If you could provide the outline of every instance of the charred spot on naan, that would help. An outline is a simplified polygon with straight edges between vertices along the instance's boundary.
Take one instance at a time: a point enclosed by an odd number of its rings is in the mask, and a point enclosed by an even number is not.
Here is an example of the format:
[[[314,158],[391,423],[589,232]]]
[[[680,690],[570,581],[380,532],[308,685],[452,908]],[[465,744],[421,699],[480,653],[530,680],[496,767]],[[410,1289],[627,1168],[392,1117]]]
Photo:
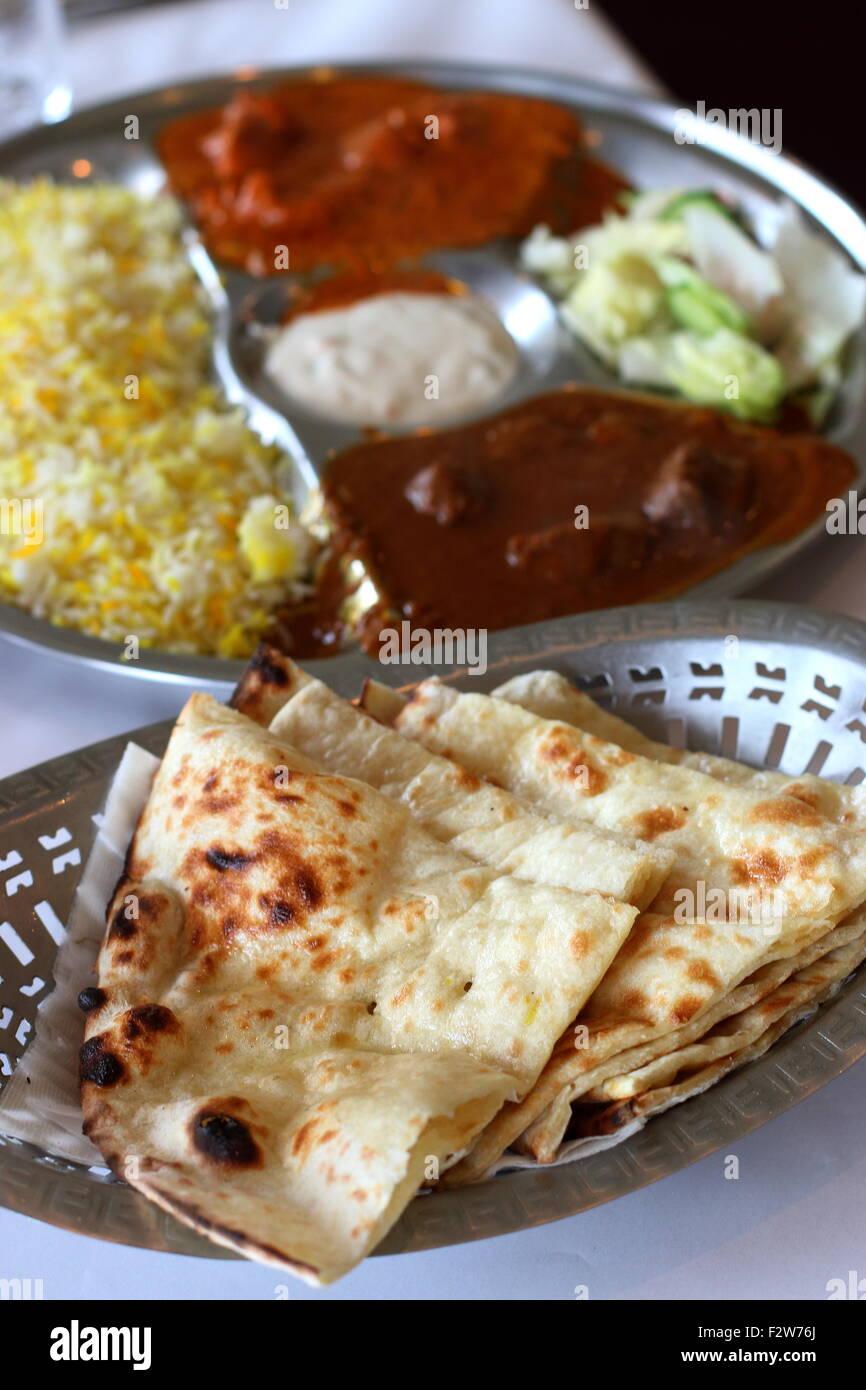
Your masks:
[[[279,898],[273,898],[267,894],[260,894],[259,899],[259,905],[266,914],[268,923],[277,928],[286,926],[295,921],[296,916],[295,909],[292,903]]]
[[[249,662],[248,671],[257,676],[263,686],[273,686],[281,690],[289,687],[290,683],[288,666],[284,654],[264,643],[260,643]]]
[[[302,853],[291,834],[274,828],[264,828],[250,846],[221,844],[189,851],[181,865],[181,877],[187,889],[187,933],[190,946],[198,952],[227,941],[239,933],[292,932],[305,927],[316,914],[335,903],[351,885],[360,869],[355,857],[339,849],[321,849],[313,859]]]
[[[142,1003],[124,1011],[115,1018],[108,1029],[87,1039],[79,1053],[79,1077],[81,1084],[90,1083],[103,1090],[129,1080],[133,1073],[144,1074],[151,1068],[156,1050],[164,1037],[182,1038],[182,1026],[171,1010],[163,1005],[154,1003]]]
[[[703,996],[696,994],[688,994],[680,997],[673,1003],[669,1011],[669,1017],[676,1025],[682,1025],[691,1021],[706,1005],[708,996]]]
[[[171,1010],[165,1006],[153,1003],[145,1003],[131,1008],[118,1019],[125,1042],[133,1044],[163,1032],[178,1033],[180,1026],[178,1020]]]
[[[801,796],[793,796],[787,787],[785,793],[754,805],[749,814],[749,819],[754,822],[762,822],[781,827],[792,825],[819,828],[827,819],[816,809],[814,796],[807,800],[808,794]]]
[[[94,1013],[103,1007],[107,1001],[106,991],[98,987],[93,986],[82,989],[77,996],[77,1003],[80,1010],[88,1015]]]
[[[677,806],[669,807],[661,806],[642,812],[633,818],[638,838],[650,842],[659,836],[681,828],[685,825],[689,810],[687,806]]]
[[[229,871],[241,872],[257,861],[258,855],[249,854],[239,850],[229,850],[219,845],[213,845],[204,852],[204,857],[208,865],[220,872]]]
[[[482,779],[458,762],[454,761],[450,770],[453,785],[461,791],[472,792],[479,790],[482,785]],[[509,808],[512,815],[517,815],[516,808]]]
[[[542,762],[551,765],[555,775],[574,784],[588,796],[595,796],[604,791],[608,781],[606,773],[592,760],[574,735],[574,731],[563,725],[555,724],[545,731],[538,744],[538,754]]]
[[[238,807],[242,799],[238,790],[224,787],[221,782],[220,769],[213,769],[207,775],[201,786],[200,794],[193,804],[196,813],[214,816],[222,816]]]
[[[326,1101],[321,1103],[311,1115],[301,1123],[292,1136],[290,1147],[291,1154],[303,1163],[312,1157],[321,1146],[333,1143],[340,1133],[329,1113],[335,1108],[333,1101]]]
[[[822,803],[820,790],[809,788],[799,783],[792,783],[785,786],[784,791],[785,797],[796,799],[816,811],[821,811]]]
[[[832,850],[832,846],[818,846],[795,857],[785,857],[768,848],[757,849],[731,859],[731,872],[734,883],[740,885],[751,883],[780,884],[788,878],[808,879]]]
[[[134,964],[137,971],[146,971],[155,963],[158,949],[168,947],[178,938],[182,917],[179,903],[167,890],[122,879],[111,905],[103,950],[111,967],[128,967]]]
[[[79,1051],[79,1081],[82,1086],[89,1083],[105,1090],[129,1079],[124,1065],[108,1045],[110,1040],[107,1034],[99,1034],[85,1041]]]
[[[183,1031],[180,1023],[172,1010],[161,1004],[145,1002],[131,1007],[116,1017],[112,1024],[111,1035],[114,1053],[125,1073],[133,1072],[144,1075],[151,1069],[157,1050],[163,1045],[164,1039],[171,1038],[177,1042],[182,1041]]]
[[[248,1123],[231,1111],[242,1108],[245,1104],[240,1098],[231,1097],[226,1100],[216,1100],[201,1108],[190,1120],[189,1133],[195,1150],[206,1159],[219,1166],[231,1169],[261,1167],[263,1163],[263,1155]]]
[[[108,936],[108,941],[126,941],[137,934],[138,928],[136,919],[129,915],[127,907],[119,907],[115,913],[109,925]]]
[[[145,888],[133,881],[122,881],[119,891],[120,902],[109,921],[108,940],[117,939],[127,941],[136,935],[143,924],[147,928],[172,912],[174,904],[168,893],[160,889]]]
[[[229,706],[261,725],[267,727],[278,710],[290,695],[294,685],[292,664],[284,654],[262,642],[251,657],[247,667],[229,702]]]
[[[572,1108],[572,1113],[566,1132],[567,1139],[607,1136],[618,1132],[634,1120],[639,1113],[633,1099],[626,1099],[611,1105],[587,1104],[575,1104]]]

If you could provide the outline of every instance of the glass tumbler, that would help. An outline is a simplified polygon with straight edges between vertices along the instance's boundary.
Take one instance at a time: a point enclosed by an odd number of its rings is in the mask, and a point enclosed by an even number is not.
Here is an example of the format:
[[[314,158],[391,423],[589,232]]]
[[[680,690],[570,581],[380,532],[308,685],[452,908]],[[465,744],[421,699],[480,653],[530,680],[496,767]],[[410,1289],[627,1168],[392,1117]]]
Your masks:
[[[6,136],[29,125],[60,120],[68,114],[71,106],[71,91],[65,76],[63,60],[64,21],[60,0],[0,0],[0,136]]]

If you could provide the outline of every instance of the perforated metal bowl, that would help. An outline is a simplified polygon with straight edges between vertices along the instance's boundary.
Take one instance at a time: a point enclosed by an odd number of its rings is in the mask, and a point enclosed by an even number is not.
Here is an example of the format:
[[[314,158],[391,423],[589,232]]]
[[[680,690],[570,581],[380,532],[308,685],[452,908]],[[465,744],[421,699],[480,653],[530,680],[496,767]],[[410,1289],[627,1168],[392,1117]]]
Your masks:
[[[799,774],[806,770],[851,783],[863,779],[866,748],[866,626],[847,618],[821,615],[783,604],[712,602],[652,605],[548,622],[491,636],[488,671],[483,677],[438,670],[466,688],[487,690],[519,672],[544,667],[561,671],[653,737]],[[618,1147],[561,1168],[506,1173],[475,1187],[436,1193],[415,1200],[380,1248],[380,1253],[425,1249],[512,1231],[581,1212],[669,1174],[743,1136],[820,1087],[866,1054],[866,974],[861,971],[813,1019],[795,1028],[764,1057],[682,1106],[665,1113]],[[85,861],[97,814],[128,738],[120,736],[0,782],[0,1067],[7,1076],[38,1028],[38,1004],[50,992],[59,924],[67,917],[78,875],[75,852]],[[0,1201],[12,1209],[81,1233],[153,1249],[235,1258],[197,1236],[110,1175],[55,1158],[27,1144],[0,1138]],[[329,663],[328,679],[341,694],[355,695],[365,674],[405,685],[432,671],[380,666],[357,655]],[[161,752],[171,726],[162,723],[128,736],[152,751]],[[60,873],[53,867],[59,853],[70,858]],[[69,832],[59,847],[58,831]]]

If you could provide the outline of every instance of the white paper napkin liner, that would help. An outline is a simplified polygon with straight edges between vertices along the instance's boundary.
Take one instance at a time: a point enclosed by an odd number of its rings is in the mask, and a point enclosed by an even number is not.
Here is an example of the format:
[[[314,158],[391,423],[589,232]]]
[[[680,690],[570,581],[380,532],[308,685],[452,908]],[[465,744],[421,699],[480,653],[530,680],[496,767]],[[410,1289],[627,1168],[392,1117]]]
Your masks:
[[[83,1016],[76,1003],[80,990],[94,983],[96,962],[105,929],[105,909],[123,868],[125,855],[139,817],[146,802],[159,760],[132,742],[126,748],[110,788],[103,819],[73,901],[65,937],[54,961],[54,988],[37,1010],[35,1036],[0,1095],[0,1134],[31,1142],[52,1155],[87,1165],[104,1167],[104,1160],[96,1147],[83,1135],[78,1076],[78,1052],[83,1040]]]

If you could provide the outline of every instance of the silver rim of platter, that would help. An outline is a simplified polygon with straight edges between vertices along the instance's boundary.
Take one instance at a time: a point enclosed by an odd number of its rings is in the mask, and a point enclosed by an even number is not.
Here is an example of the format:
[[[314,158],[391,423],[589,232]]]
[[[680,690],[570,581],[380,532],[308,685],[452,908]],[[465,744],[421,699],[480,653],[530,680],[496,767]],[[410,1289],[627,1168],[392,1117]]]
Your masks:
[[[651,735],[798,774],[807,770],[852,783],[862,780],[866,761],[866,627],[849,618],[821,615],[786,604],[711,601],[621,608],[492,635],[486,675],[455,677],[470,688],[488,690],[520,670],[557,668]],[[508,1172],[475,1186],[417,1197],[378,1250],[378,1254],[420,1250],[501,1234],[579,1213],[668,1175],[732,1142],[794,1105],[866,1055],[866,973],[862,969],[815,1016],[793,1029],[764,1056],[695,1098],[651,1120],[646,1128],[615,1147],[565,1166]],[[55,836],[60,817],[86,858],[96,814],[129,736],[157,754],[164,747],[171,725],[162,724],[90,747],[0,782],[0,864],[13,846],[36,872],[34,884],[7,898],[3,912],[32,955],[24,967],[0,941],[0,971],[14,1016],[0,1046],[2,1073],[15,1064],[15,1024],[22,1056],[39,1025],[38,1004],[52,982],[56,945],[33,909],[49,895],[55,917],[65,921],[75,884],[69,874],[50,882],[39,871],[39,835]],[[72,1231],[146,1248],[222,1258],[236,1258],[182,1226],[111,1175],[54,1157],[28,1144],[3,1138],[0,1111],[0,1204]],[[344,662],[334,686],[344,695],[355,695],[366,666],[357,655]],[[418,679],[418,669],[381,668],[395,684]],[[49,984],[39,995],[21,993],[35,971]]]
[[[700,126],[700,143],[679,145],[673,137],[681,122],[675,106],[560,75],[521,69],[407,60],[399,63],[293,68],[228,74],[138,94],[77,112],[63,122],[30,130],[0,145],[0,175],[23,177],[44,173],[69,180],[73,160],[88,159],[95,178],[117,179],[145,192],[157,192],[164,177],[152,143],[155,132],[171,117],[226,101],[238,87],[260,88],[285,79],[367,72],[406,75],[444,87],[505,90],[554,100],[575,108],[598,140],[598,153],[641,186],[712,186],[736,199],[753,219],[759,236],[767,235],[781,198],[789,197],[866,272],[866,223],[858,211],[821,179],[794,161],[711,123]],[[361,437],[359,431],[311,414],[273,394],[240,331],[238,308],[252,299],[263,304],[276,285],[233,272],[219,273],[194,235],[190,235],[190,255],[212,298],[216,325],[214,367],[230,398],[249,407],[251,424],[265,439],[273,439],[295,458],[298,494],[315,485],[318,467],[330,449],[342,447]],[[506,324],[531,323],[536,327],[513,332],[520,351],[520,366],[513,386],[483,414],[572,379],[611,387],[617,384],[561,327],[549,296],[516,267],[515,246],[498,243],[473,251],[435,252],[429,262],[465,280],[488,300]],[[236,680],[242,664],[214,658],[147,651],[135,662],[124,661],[121,647],[38,619],[13,606],[0,603],[0,632],[18,642],[42,647],[85,664],[164,681],[209,683]],[[848,375],[827,435],[850,450],[858,463],[857,491],[866,486],[866,328],[852,346]],[[761,581],[825,532],[821,518],[790,542],[752,552],[688,592],[691,598],[720,598],[740,593]],[[123,121],[131,113],[139,117],[140,139],[123,138]],[[324,675],[334,658],[317,664]]]

